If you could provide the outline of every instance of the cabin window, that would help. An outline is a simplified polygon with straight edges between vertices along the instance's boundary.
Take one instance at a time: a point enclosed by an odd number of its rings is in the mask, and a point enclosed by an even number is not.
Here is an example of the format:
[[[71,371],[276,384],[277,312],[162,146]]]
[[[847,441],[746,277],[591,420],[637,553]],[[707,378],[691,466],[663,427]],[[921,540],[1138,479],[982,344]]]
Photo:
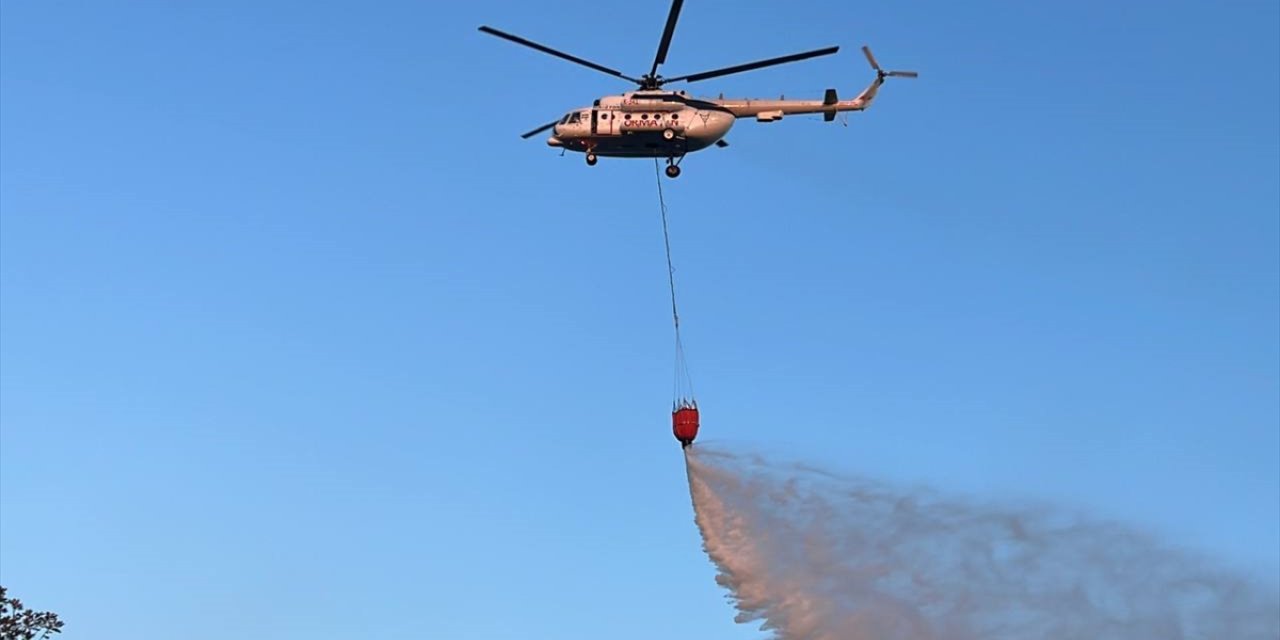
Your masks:
[[[672,114],[671,117],[672,120],[678,120],[678,114]]]
[[[643,120],[647,120],[649,116],[647,115],[649,114],[641,114],[641,119]]]
[[[626,120],[630,120],[632,119],[632,115],[628,113],[629,114],[624,114],[624,119]]]
[[[578,112],[575,112],[569,115],[569,123],[577,123],[581,122],[581,116],[582,114]]]

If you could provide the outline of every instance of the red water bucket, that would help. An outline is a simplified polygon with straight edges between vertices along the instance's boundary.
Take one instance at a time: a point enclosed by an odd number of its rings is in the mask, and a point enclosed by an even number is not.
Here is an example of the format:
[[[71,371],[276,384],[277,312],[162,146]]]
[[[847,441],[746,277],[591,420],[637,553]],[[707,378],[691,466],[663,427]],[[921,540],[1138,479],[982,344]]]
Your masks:
[[[676,439],[680,441],[683,447],[687,447],[696,438],[699,427],[699,411],[696,406],[682,405],[672,413],[673,432]]]

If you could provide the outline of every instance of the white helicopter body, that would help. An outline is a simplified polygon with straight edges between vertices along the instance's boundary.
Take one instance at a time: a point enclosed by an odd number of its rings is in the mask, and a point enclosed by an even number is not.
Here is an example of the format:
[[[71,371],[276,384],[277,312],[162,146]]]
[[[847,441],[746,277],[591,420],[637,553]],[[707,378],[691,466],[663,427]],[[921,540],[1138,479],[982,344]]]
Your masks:
[[[552,127],[553,133],[547,140],[548,145],[605,157],[677,157],[715,145],[728,146],[722,141],[738,118],[754,118],[759,122],[775,122],[787,115],[822,114],[829,122],[840,112],[865,110],[873,99],[880,83],[878,80],[852,100],[838,100],[835,90],[829,90],[823,100],[697,98],[682,92],[659,91],[653,92],[639,91],[601,98],[591,106],[570,111]]]

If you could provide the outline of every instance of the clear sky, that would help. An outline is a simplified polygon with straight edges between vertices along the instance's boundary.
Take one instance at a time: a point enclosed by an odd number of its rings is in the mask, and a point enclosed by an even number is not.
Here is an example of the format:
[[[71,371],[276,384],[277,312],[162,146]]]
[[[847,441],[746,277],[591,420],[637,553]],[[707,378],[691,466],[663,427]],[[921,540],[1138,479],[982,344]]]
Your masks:
[[[476,32],[486,23],[635,74],[647,72],[668,7],[665,1],[67,3],[6,0],[0,20],[0,581],[30,605],[62,613],[68,638],[387,637],[744,638],[698,544],[679,449],[670,433],[671,337],[653,162],[603,159],[597,167],[516,135],[627,84]],[[703,95],[818,97],[830,86],[851,97],[872,78],[856,47],[870,42],[884,66],[920,70],[920,80],[889,82],[872,110],[829,125],[818,117],[736,123],[728,147],[688,156],[681,178],[665,183],[690,365],[704,414],[702,438],[983,500],[1050,501],[1120,520],[1274,584],[1280,559],[1280,7],[1275,1],[894,2],[688,0],[665,69],[669,76],[838,43],[833,57],[689,85]]]

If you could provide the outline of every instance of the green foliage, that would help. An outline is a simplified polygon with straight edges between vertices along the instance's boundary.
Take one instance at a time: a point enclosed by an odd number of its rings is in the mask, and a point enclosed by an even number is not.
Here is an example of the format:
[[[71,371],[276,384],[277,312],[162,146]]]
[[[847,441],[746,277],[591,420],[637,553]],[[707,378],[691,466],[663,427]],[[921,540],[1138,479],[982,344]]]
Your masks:
[[[0,585],[0,640],[43,640],[52,634],[61,632],[63,624],[54,612],[38,612],[26,609],[19,600],[9,598],[4,587]]]

